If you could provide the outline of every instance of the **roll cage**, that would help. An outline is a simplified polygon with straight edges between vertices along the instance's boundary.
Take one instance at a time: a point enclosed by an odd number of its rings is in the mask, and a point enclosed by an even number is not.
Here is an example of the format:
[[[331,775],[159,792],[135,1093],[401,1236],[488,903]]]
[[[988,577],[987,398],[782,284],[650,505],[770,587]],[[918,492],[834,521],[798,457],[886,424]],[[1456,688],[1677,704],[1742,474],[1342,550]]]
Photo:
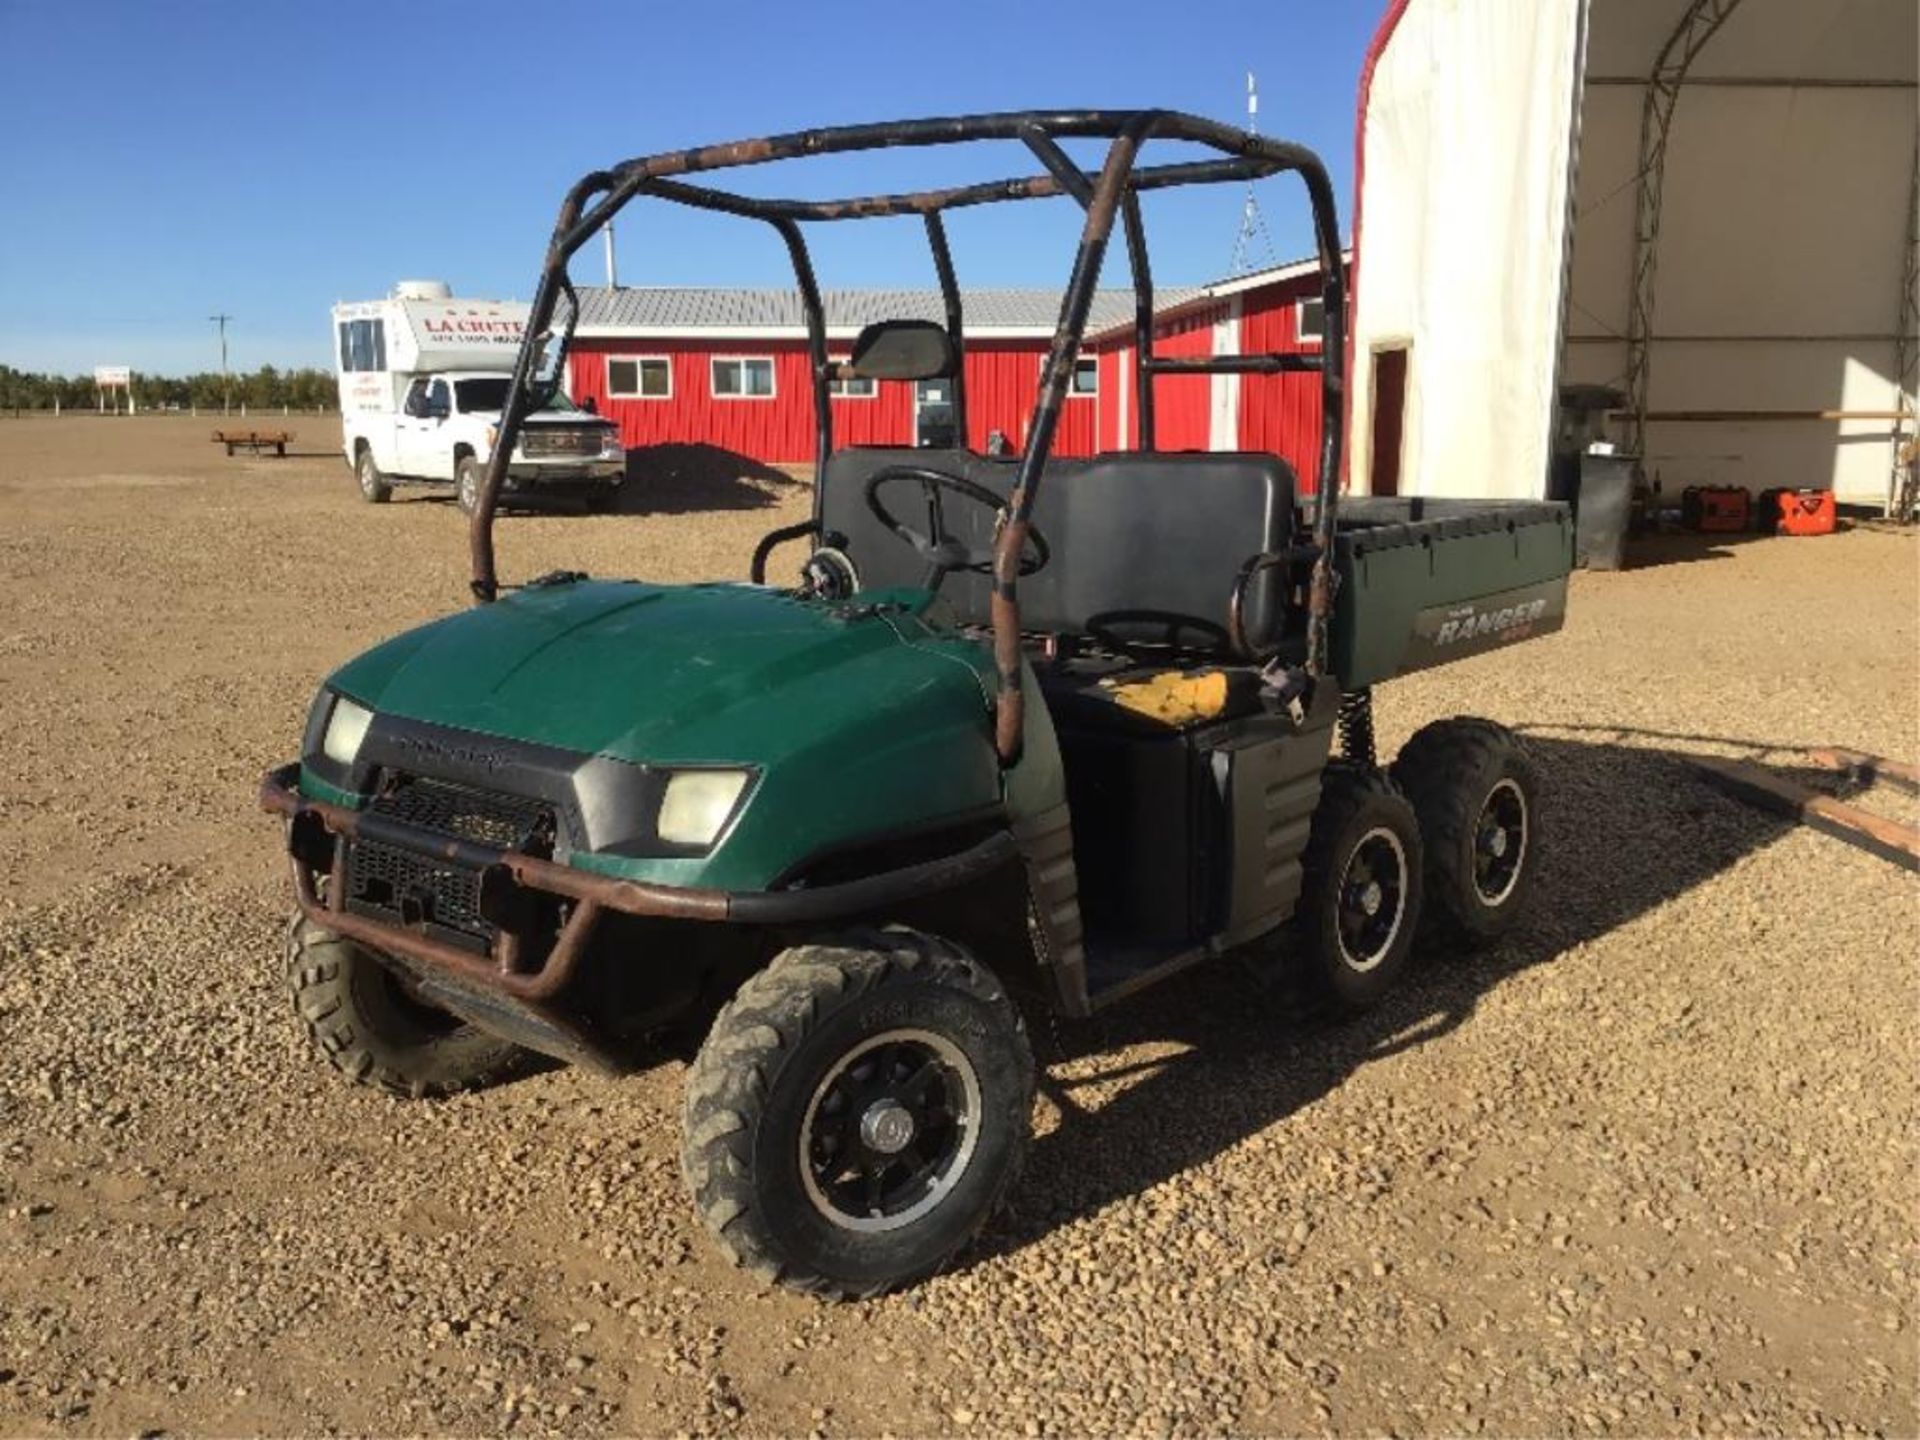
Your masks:
[[[1326,673],[1342,417],[1345,290],[1332,185],[1317,156],[1300,146],[1183,113],[1154,110],[1018,111],[1014,112],[831,127],[645,156],[584,176],[565,196],[551,237],[491,457],[470,523],[471,589],[477,603],[488,603],[499,593],[491,530],[501,484],[524,419],[551,393],[579,310],[567,261],[633,198],[645,196],[768,223],[779,233],[791,260],[807,326],[816,432],[816,474],[823,473],[833,447],[830,383],[848,370],[828,357],[824,309],[802,228],[803,223],[921,215],[943,295],[946,328],[956,357],[953,398],[958,432],[965,436],[963,307],[942,218],[944,211],[981,204],[1071,196],[1085,211],[1084,224],[996,545],[991,610],[994,655],[1000,683],[996,704],[996,745],[1004,761],[1018,755],[1024,713],[1017,580],[1032,512],[1114,224],[1121,223],[1129,253],[1135,297],[1135,401],[1141,451],[1154,450],[1154,380],[1168,374],[1320,372],[1325,425],[1318,463],[1305,665],[1309,677]],[[1177,186],[1249,181],[1284,172],[1298,173],[1308,193],[1321,275],[1327,340],[1320,353],[1156,358],[1153,345],[1153,287],[1139,194]],[[763,198],[731,193],[679,177],[800,157],[888,148],[941,146],[984,140],[1020,141],[1036,157],[1045,173],[949,188],[834,200]],[[1192,142],[1216,151],[1218,158],[1137,167],[1139,149],[1152,139]],[[1067,138],[1111,141],[1098,173],[1085,172],[1060,146]],[[558,340],[550,334],[562,296],[568,305]],[[1255,556],[1249,567],[1307,557]]]

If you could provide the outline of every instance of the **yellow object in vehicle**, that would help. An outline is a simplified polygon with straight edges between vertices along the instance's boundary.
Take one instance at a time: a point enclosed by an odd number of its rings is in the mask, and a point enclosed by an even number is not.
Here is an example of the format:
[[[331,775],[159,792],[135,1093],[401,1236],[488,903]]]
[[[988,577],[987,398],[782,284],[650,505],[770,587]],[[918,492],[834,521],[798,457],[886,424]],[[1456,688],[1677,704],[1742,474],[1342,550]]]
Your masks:
[[[1167,724],[1177,726],[1219,716],[1225,709],[1228,697],[1228,682],[1224,672],[1217,670],[1191,672],[1163,671],[1141,680],[1102,680],[1101,686],[1119,706]]]

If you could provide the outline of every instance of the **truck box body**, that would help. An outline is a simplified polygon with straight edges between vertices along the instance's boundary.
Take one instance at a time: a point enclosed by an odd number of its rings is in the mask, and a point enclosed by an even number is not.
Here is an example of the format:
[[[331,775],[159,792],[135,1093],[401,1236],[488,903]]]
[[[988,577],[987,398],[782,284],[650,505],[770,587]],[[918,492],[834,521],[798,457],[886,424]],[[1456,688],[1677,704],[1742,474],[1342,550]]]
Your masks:
[[[339,304],[333,310],[342,413],[398,411],[409,381],[417,374],[437,372],[511,372],[529,311],[524,303],[449,297],[443,299],[393,298]]]

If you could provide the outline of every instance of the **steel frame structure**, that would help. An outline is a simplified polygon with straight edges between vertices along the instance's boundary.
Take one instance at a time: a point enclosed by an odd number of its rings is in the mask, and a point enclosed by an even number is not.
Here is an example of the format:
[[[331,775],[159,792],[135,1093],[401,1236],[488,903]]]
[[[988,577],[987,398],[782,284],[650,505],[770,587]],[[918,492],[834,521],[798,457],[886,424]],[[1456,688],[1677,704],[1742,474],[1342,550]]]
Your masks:
[[[1626,443],[1631,454],[1644,455],[1650,378],[1650,361],[1666,152],[1676,105],[1689,70],[1705,46],[1743,0],[1689,0],[1685,11],[1666,41],[1649,76],[1643,104],[1638,156],[1626,370],[1629,413]]]
[[[1135,296],[1136,402],[1141,450],[1154,449],[1154,380],[1164,374],[1318,371],[1326,424],[1318,464],[1305,670],[1316,677],[1327,670],[1345,354],[1345,286],[1333,189],[1321,160],[1307,148],[1192,115],[1155,109],[1011,112],[833,127],[656,154],[587,174],[567,193],[556,219],[489,463],[470,522],[471,591],[477,603],[490,603],[499,591],[491,532],[500,488],[524,419],[557,381],[578,308],[567,270],[569,259],[635,197],[645,196],[764,222],[775,229],[787,247],[807,324],[816,429],[817,474],[834,449],[829,387],[847,368],[828,359],[823,305],[801,225],[810,222],[921,215],[939,276],[956,371],[965,370],[962,304],[941,218],[947,209],[1069,195],[1086,215],[1013,486],[1000,517],[991,594],[992,644],[999,684],[995,724],[996,745],[1004,761],[1019,753],[1024,711],[1017,581],[1035,503],[1112,230],[1119,223],[1129,252]],[[1253,181],[1286,171],[1299,175],[1307,192],[1321,272],[1326,334],[1321,353],[1172,359],[1154,355],[1152,277],[1139,198],[1142,192],[1185,185]],[[782,160],[899,147],[933,147],[991,140],[1023,143],[1045,173],[935,190],[821,201],[756,197],[719,190],[684,177]],[[1153,139],[1202,145],[1217,157],[1137,167],[1141,147]],[[1084,171],[1060,146],[1071,138],[1109,141],[1099,172]],[[954,405],[963,437],[965,395],[957,386]],[[560,334],[551,333],[561,298],[568,300]]]

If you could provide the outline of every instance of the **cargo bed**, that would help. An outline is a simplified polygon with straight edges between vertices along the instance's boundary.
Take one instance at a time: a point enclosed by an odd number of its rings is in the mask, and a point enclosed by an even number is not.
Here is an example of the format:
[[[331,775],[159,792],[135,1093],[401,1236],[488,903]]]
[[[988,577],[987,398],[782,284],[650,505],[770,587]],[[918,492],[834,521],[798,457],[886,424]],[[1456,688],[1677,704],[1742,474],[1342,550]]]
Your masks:
[[[1335,565],[1338,581],[1330,638],[1332,670],[1349,690],[1549,633],[1563,624],[1574,527],[1569,507],[1555,502],[1344,496],[1338,505]]]

